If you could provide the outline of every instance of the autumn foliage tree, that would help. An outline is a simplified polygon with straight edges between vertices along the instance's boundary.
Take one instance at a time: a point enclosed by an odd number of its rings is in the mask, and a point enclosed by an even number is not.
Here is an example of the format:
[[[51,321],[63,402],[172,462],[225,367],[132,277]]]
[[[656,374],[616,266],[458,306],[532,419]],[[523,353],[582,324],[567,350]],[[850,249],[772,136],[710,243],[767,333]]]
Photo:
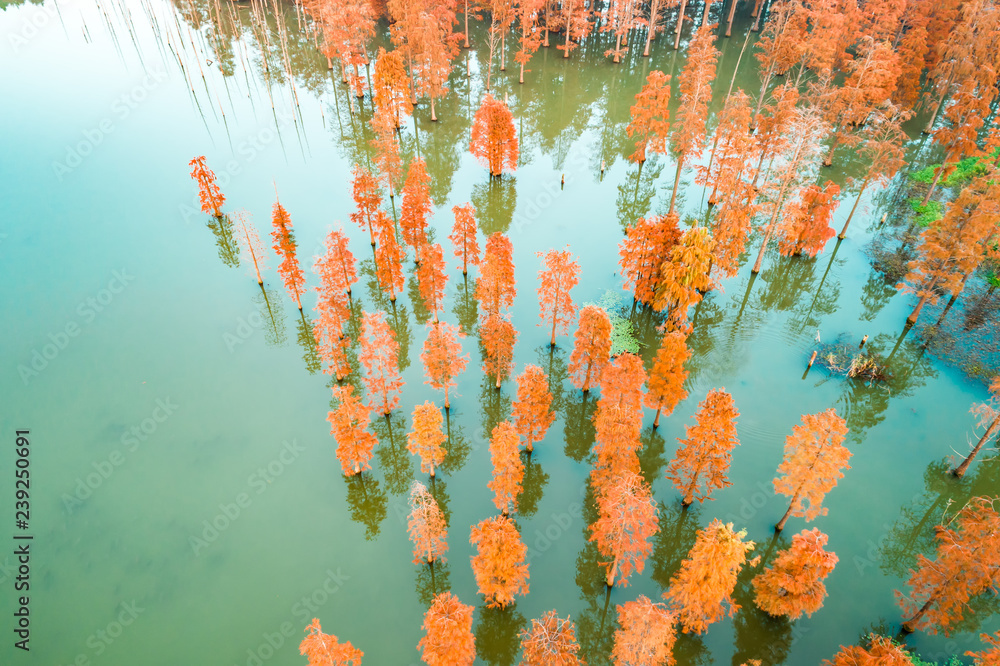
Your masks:
[[[979,426],[985,430],[967,457],[951,472],[955,476],[961,478],[983,447],[997,431],[1000,426],[1000,376],[996,376],[993,380],[989,388],[991,396],[990,400],[973,405],[971,412],[977,416]]]
[[[555,346],[556,332],[565,333],[569,325],[576,318],[576,307],[569,292],[579,281],[580,266],[571,256],[568,251],[549,250],[544,256],[544,269],[538,272],[540,283],[538,290],[540,309],[540,316],[545,326],[551,322],[551,336],[550,345]],[[543,257],[542,253],[536,253],[536,256]]]
[[[739,415],[731,395],[723,389],[714,389],[709,392],[696,413],[694,426],[685,426],[686,439],[679,439],[680,447],[667,469],[666,476],[683,496],[683,505],[688,506],[696,499],[700,502],[710,498],[711,491],[731,485],[726,476],[731,463],[733,448],[739,444],[735,420]]]
[[[471,559],[472,570],[480,593],[484,595],[488,608],[505,608],[515,601],[515,595],[525,595],[529,592],[528,579],[528,566],[525,560],[527,550],[515,525],[508,516],[502,515],[493,518],[484,519],[471,529],[470,543],[478,549]]]
[[[484,312],[483,319],[502,314],[508,308],[512,306],[516,294],[512,245],[508,237],[497,231],[488,238],[483,259],[480,266],[480,275],[476,281],[476,297]]]
[[[578,46],[578,42],[589,35],[593,27],[592,20],[592,10],[587,0],[564,0],[561,4],[562,9],[561,20],[561,26],[565,36],[563,45],[557,45],[557,49],[562,50],[565,58],[569,57],[569,52]]]
[[[489,169],[491,177],[500,177],[505,169],[511,172],[516,171],[519,151],[517,135],[512,114],[506,103],[486,94],[473,120],[469,150],[478,159],[481,164]]]
[[[430,178],[426,170],[426,162],[421,158],[417,157],[411,161],[402,193],[403,197],[400,214],[399,225],[404,240],[414,251],[417,263],[421,262],[423,246],[427,244],[427,219],[432,207],[432,202],[429,194]]]
[[[842,470],[851,468],[847,463],[852,454],[843,444],[848,430],[845,422],[832,408],[818,414],[802,416],[802,425],[794,425],[792,434],[787,437],[784,449],[784,459],[778,469],[778,474],[773,483],[776,492],[791,497],[790,506],[776,526],[776,531],[781,531],[790,516],[804,516],[808,522],[828,512],[822,505],[823,498],[844,477]]]
[[[909,666],[913,663],[907,652],[889,638],[874,634],[869,635],[870,647],[854,646],[842,647],[832,660],[824,660],[821,666]]]
[[[555,610],[547,611],[540,619],[531,619],[531,629],[520,631],[522,655],[521,666],[583,666],[584,662],[577,656],[580,647],[575,638],[575,626],[568,617],[560,618]]]
[[[436,469],[443,462],[447,452],[442,445],[448,439],[442,430],[443,417],[439,408],[429,401],[415,406],[412,415],[412,430],[409,434],[407,448],[410,453],[419,457],[421,461],[421,472],[429,474],[432,478],[435,477]]]
[[[389,296],[391,302],[395,303],[398,293],[402,291],[405,281],[402,266],[404,251],[400,246],[396,237],[395,226],[383,210],[378,210],[376,217],[376,222],[378,226],[378,244],[375,250],[375,259],[377,279],[385,294]]]
[[[592,384],[599,384],[604,370],[610,359],[612,325],[606,312],[597,305],[588,305],[581,309],[568,369],[571,383],[585,392],[589,391]]]
[[[690,330],[690,326],[687,322],[687,313],[691,306],[699,302],[703,298],[703,294],[712,288],[712,281],[710,273],[714,247],[714,241],[705,227],[694,227],[685,231],[661,266],[659,280],[652,304],[653,308],[658,311],[666,309],[671,314],[667,324],[676,330]]]
[[[492,375],[495,379],[495,385],[498,390],[503,381],[510,375],[513,363],[514,347],[517,336],[517,332],[507,315],[490,315],[480,325],[480,342],[485,353],[483,369],[487,375]]]
[[[361,666],[362,651],[354,647],[350,642],[340,643],[335,635],[323,634],[319,620],[314,618],[310,624],[305,628],[307,635],[301,642],[299,646],[300,654],[306,656],[308,660],[308,666]]]
[[[534,443],[542,441],[555,418],[555,414],[551,409],[552,395],[549,389],[548,378],[539,366],[528,364],[517,380],[517,399],[513,405],[513,414],[517,431],[523,439],[527,452],[532,453]]]
[[[388,325],[383,312],[369,313],[365,312],[362,319],[362,333],[360,339],[361,351],[358,357],[365,369],[365,376],[363,380],[371,401],[369,406],[373,411],[378,410],[382,415],[387,415],[398,405],[403,381],[399,374],[398,361],[398,351],[399,347],[395,334]]]
[[[410,99],[410,81],[406,72],[404,60],[400,52],[395,50],[387,52],[380,47],[376,59],[373,76],[373,96],[375,105],[379,108],[385,110],[393,118],[395,127],[400,128],[402,118],[412,114],[413,106]]]
[[[643,163],[647,158],[647,153],[667,154],[667,142],[670,125],[670,77],[659,70],[652,70],[641,90],[635,97],[635,102],[630,111],[631,119],[626,129],[628,136],[635,139],[636,151],[628,158],[634,162]]]
[[[427,244],[424,248],[422,261],[417,269],[418,285],[421,297],[427,310],[432,313],[434,323],[438,323],[438,314],[442,309],[445,288],[447,281],[443,251],[440,244]]]
[[[602,32],[612,32],[615,38],[615,46],[604,53],[605,57],[612,56],[614,63],[619,63],[622,55],[626,53],[628,49],[622,43],[627,40],[629,32],[639,27],[643,22],[641,15],[641,3],[637,0],[612,0],[608,5]]]
[[[382,200],[382,196],[377,179],[366,168],[356,165],[352,169],[352,194],[356,207],[356,211],[350,214],[350,219],[357,224],[361,229],[369,232],[372,247],[376,246],[376,230],[381,226],[377,218]]]
[[[754,604],[772,616],[786,616],[793,621],[804,614],[810,616],[822,607],[826,594],[826,588],[823,581],[833,570],[839,558],[834,554],[823,549],[829,537],[816,528],[804,530],[793,536],[791,547],[778,553],[773,565],[755,577],[752,581],[756,596]]]
[[[448,590],[435,596],[425,615],[422,627],[425,634],[416,647],[421,650],[421,658],[429,666],[472,666],[476,657],[475,640],[472,629],[474,607],[461,603],[457,597]]]
[[[477,238],[477,231],[474,208],[470,203],[462,206],[457,205],[452,208],[455,219],[452,232],[448,237],[454,248],[455,257],[462,259],[461,267],[464,275],[468,274],[468,265],[479,265],[480,259],[480,250]]]
[[[519,83],[524,83],[525,66],[530,60],[541,44],[541,30],[539,26],[539,19],[541,11],[547,0],[519,0],[515,7],[519,28],[519,48],[513,58],[520,68]]]
[[[732,191],[749,170],[747,166],[747,156],[751,153],[754,142],[750,132],[751,112],[749,97],[740,89],[728,97],[719,117],[713,140],[713,147],[708,165],[696,167],[698,172],[697,183],[712,187],[708,200],[709,205],[713,205],[718,201],[720,192],[726,194]]]
[[[327,419],[331,425],[331,432],[337,443],[336,455],[342,466],[343,473],[348,476],[370,469],[370,462],[377,439],[368,429],[370,411],[363,404],[360,398],[353,394],[353,386],[333,387],[333,396],[337,401],[337,407],[328,413]]]
[[[253,265],[257,280],[259,285],[263,285],[263,280],[260,271],[267,268],[267,257],[257,231],[247,211],[239,210],[232,215],[236,240],[240,250],[240,258],[245,263]]]
[[[949,636],[955,624],[961,621],[971,598],[1000,583],[1000,517],[995,506],[997,498],[979,497],[971,499],[946,525],[939,526],[936,531],[937,551],[933,560],[921,554],[917,556],[916,568],[911,570],[907,585],[912,589],[908,596],[897,591],[897,600],[906,619],[901,629],[906,632],[922,629],[934,634],[940,630]]]
[[[823,187],[813,184],[809,185],[801,190],[797,201],[793,202],[786,211],[784,218],[777,228],[779,251],[783,256],[788,256],[806,254],[812,257],[819,253],[827,242],[835,233],[830,224],[838,202],[836,198],[840,191],[839,186],[828,180]]]
[[[664,595],[676,610],[679,623],[684,633],[704,633],[710,624],[725,618],[727,606],[730,617],[739,609],[732,597],[738,574],[746,562],[747,554],[754,549],[755,543],[743,541],[747,531],[735,532],[731,523],[725,524],[715,518],[708,526],[697,532],[696,541],[687,558],[682,562],[680,570],[671,578],[669,589]]]
[[[619,244],[619,264],[624,281],[624,288],[631,291],[634,299],[641,303],[652,304],[661,280],[664,258],[668,257],[682,235],[678,227],[678,215],[671,215],[640,218],[635,223],[626,228],[626,236]]]
[[[208,168],[205,162],[205,156],[200,156],[192,159],[189,164],[192,170],[190,175],[198,185],[201,208],[204,213],[213,215],[217,218],[222,218],[221,208],[225,201],[225,197],[218,186],[214,172]]]
[[[647,556],[652,552],[652,545],[649,540],[658,530],[658,515],[656,502],[652,499],[652,492],[639,473],[632,471],[625,471],[615,475],[597,491],[596,498],[599,517],[590,527],[591,533],[589,540],[595,542],[601,555],[606,561],[602,563],[606,568],[606,585],[611,588],[618,581],[625,587],[632,572],[642,573]]]
[[[700,156],[704,142],[708,112],[708,107],[712,97],[712,86],[715,76],[718,53],[714,45],[715,32],[704,25],[697,32],[688,49],[688,63],[679,80],[680,103],[674,120],[671,144],[677,156],[677,167],[669,206],[668,215],[674,212],[677,193],[682,170],[686,162]]]
[[[592,475],[592,484],[598,493],[625,473],[639,471],[639,463],[636,452],[642,445],[640,438],[642,422],[642,386],[646,380],[646,374],[641,360],[636,354],[626,353],[618,356],[606,367],[601,379],[601,394],[593,420],[595,428],[595,441],[594,450],[596,461]]]
[[[668,417],[677,405],[689,395],[683,385],[689,375],[683,365],[692,357],[684,334],[678,331],[666,331],[662,339],[649,374],[648,389],[644,397],[645,405],[656,410],[653,427],[658,427],[661,414],[665,412]]]
[[[617,606],[619,628],[615,632],[613,649],[611,655],[612,663],[616,666],[673,666],[674,662],[673,649],[677,638],[674,629],[677,617],[662,603],[653,603],[647,596],[641,595],[637,599]]]
[[[524,475],[524,464],[521,459],[519,448],[520,441],[517,431],[508,421],[503,421],[493,428],[489,448],[493,470],[492,480],[488,483],[488,487],[494,494],[494,504],[505,517],[518,509],[518,497],[522,490],[521,485]]]
[[[305,278],[296,256],[296,246],[290,216],[280,202],[276,201],[273,207],[272,216],[272,224],[274,228],[272,232],[273,246],[276,253],[281,259],[278,270],[287,291],[301,311],[302,307],[300,299],[305,290]]]
[[[975,666],[991,666],[1000,662],[1000,632],[995,636],[991,636],[987,634],[980,634],[980,638],[991,647],[979,652],[966,651],[966,656],[973,657]]]
[[[414,564],[432,564],[439,560],[444,560],[444,554],[447,550],[447,522],[436,500],[422,483],[416,481],[412,484],[409,499],[410,511],[408,523],[408,533],[413,546]]]
[[[421,356],[427,377],[426,383],[439,390],[444,390],[444,398],[445,410],[450,409],[449,389],[457,385],[456,377],[464,371],[469,359],[469,354],[462,355],[461,341],[464,337],[459,328],[443,321],[436,324],[428,324],[428,333],[424,343]]]

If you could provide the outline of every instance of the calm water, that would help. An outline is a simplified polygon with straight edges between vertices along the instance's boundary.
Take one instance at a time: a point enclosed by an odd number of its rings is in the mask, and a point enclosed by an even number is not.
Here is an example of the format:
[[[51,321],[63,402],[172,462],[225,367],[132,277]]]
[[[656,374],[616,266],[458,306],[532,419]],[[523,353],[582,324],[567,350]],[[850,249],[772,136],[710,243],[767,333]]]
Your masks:
[[[15,652],[6,623],[0,662],[38,664],[302,664],[296,646],[309,619],[364,650],[367,664],[415,664],[423,612],[433,594],[449,587],[466,603],[480,604],[470,567],[469,526],[495,513],[486,484],[491,474],[485,433],[509,414],[513,381],[496,394],[483,377],[474,336],[464,342],[473,359],[453,398],[451,454],[436,489],[450,522],[448,565],[433,577],[413,564],[404,526],[408,485],[422,474],[404,446],[412,406],[441,396],[424,384],[419,356],[426,320],[410,278],[391,321],[400,339],[406,390],[391,423],[379,423],[377,457],[363,484],[342,478],[326,420],[330,378],[315,371],[307,326],[279,283],[273,256],[262,291],[197,208],[186,162],[203,153],[220,178],[229,211],[245,207],[266,230],[276,185],[294,224],[302,265],[309,267],[327,232],[343,222],[365,274],[355,292],[357,306],[370,310],[388,306],[373,284],[367,238],[350,223],[349,169],[369,160],[368,98],[351,115],[347,93],[284,5],[296,102],[280,65],[273,11],[270,15],[271,70],[266,78],[246,7],[240,6],[243,40],[213,32],[207,3],[52,1],[0,11],[3,58],[3,212],[0,231],[4,363],[0,391],[6,490],[15,428],[32,429],[32,650]],[[803,380],[802,369],[817,340],[861,340],[888,355],[912,304],[872,271],[862,249],[883,209],[874,189],[847,240],[814,259],[770,257],[752,285],[747,264],[694,311],[689,398],[654,433],[647,413],[641,463],[661,505],[661,530],[644,573],[606,600],[596,551],[586,541],[591,409],[565,380],[556,386],[557,419],[531,462],[518,523],[530,551],[530,594],[504,613],[477,608],[474,627],[481,664],[515,664],[518,630],[550,608],[572,617],[588,664],[607,663],[617,605],[642,594],[658,599],[701,527],[715,517],[734,522],[773,555],[772,526],[788,505],[770,489],[786,436],[802,415],[834,407],[849,420],[852,468],[826,501],[830,514],[815,521],[840,558],[822,611],[793,625],[768,619],[752,603],[747,575],[736,590],[743,612],[677,644],[679,664],[817,663],[880,622],[895,630],[900,615],[893,598],[916,554],[932,547],[934,525],[951,502],[1000,490],[998,462],[978,462],[962,484],[943,477],[944,459],[965,447],[972,430],[969,405],[986,397],[985,389],[906,338],[892,357],[893,383],[871,388],[815,368]],[[632,305],[616,269],[623,224],[667,208],[674,171],[672,160],[653,159],[640,170],[626,160],[628,107],[650,69],[681,73],[685,58],[660,39],[650,59],[631,54],[617,67],[602,56],[607,40],[594,38],[566,60],[553,48],[539,50],[521,87],[514,67],[494,74],[496,95],[508,94],[521,137],[522,158],[516,177],[495,184],[466,151],[471,117],[484,91],[483,25],[475,24],[472,49],[462,52],[434,125],[424,104],[403,132],[405,157],[424,155],[433,179],[435,239],[444,240],[452,224],[451,206],[473,201],[484,234],[505,230],[515,244],[517,364],[540,363],[555,381],[564,376],[571,337],[551,352],[538,321],[536,252],[568,245],[583,267],[576,302],[601,302],[628,318]],[[661,475],[700,400],[715,386],[731,391],[741,414],[729,489],[682,515],[678,495]],[[991,600],[951,639],[918,633],[909,640],[928,659],[979,648],[978,632],[1000,627]],[[475,302],[451,261],[445,320],[475,326]],[[739,16],[731,40],[723,39],[713,114],[721,107],[748,25]],[[705,194],[684,172],[683,216],[704,217]],[[0,578],[4,623],[13,611],[12,555],[5,545]],[[646,359],[654,352],[656,318],[640,310],[632,316]],[[846,188],[862,167],[846,149],[826,176]],[[735,83],[756,94],[755,64],[747,49]],[[0,514],[12,526],[12,501],[4,500]],[[853,200],[849,195],[834,224],[839,228]],[[915,141],[911,151],[925,161],[928,148]],[[785,538],[807,526],[794,517]]]

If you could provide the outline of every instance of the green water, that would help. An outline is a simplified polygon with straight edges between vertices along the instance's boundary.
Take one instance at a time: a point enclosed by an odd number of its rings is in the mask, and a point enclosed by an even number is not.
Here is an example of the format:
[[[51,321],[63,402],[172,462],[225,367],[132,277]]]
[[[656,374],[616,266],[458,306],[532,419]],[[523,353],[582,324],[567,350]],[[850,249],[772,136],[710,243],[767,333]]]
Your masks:
[[[939,517],[972,494],[1000,493],[1000,465],[978,461],[962,484],[942,476],[947,456],[966,451],[973,424],[967,409],[987,392],[906,336],[892,357],[893,381],[873,388],[815,368],[802,374],[816,340],[862,339],[888,356],[912,304],[872,271],[863,249],[884,205],[873,187],[847,239],[813,259],[767,256],[763,272],[752,282],[747,264],[695,309],[688,399],[654,432],[647,413],[641,464],[661,505],[659,534],[644,572],[606,598],[596,550],[585,541],[593,506],[585,506],[593,407],[563,378],[572,340],[564,335],[551,353],[538,318],[536,252],[568,246],[583,268],[575,302],[603,302],[633,323],[644,358],[655,351],[657,318],[632,306],[621,286],[616,248],[627,222],[667,207],[674,163],[657,157],[640,169],[626,161],[628,107],[650,69],[681,73],[685,57],[660,38],[650,59],[630,53],[619,66],[602,57],[608,38],[593,38],[566,60],[554,47],[537,52],[520,87],[515,68],[493,73],[496,95],[509,94],[523,150],[516,177],[493,183],[466,150],[471,118],[484,91],[483,25],[473,25],[473,49],[461,53],[435,124],[423,103],[402,133],[405,159],[420,151],[433,179],[433,236],[445,240],[455,204],[474,202],[483,234],[504,230],[513,241],[518,291],[516,369],[539,363],[553,379],[557,419],[530,463],[518,524],[530,552],[530,594],[505,612],[483,609],[469,566],[469,526],[495,513],[486,485],[491,473],[485,433],[509,415],[513,381],[495,393],[483,375],[475,336],[464,341],[472,360],[451,401],[451,453],[435,489],[450,521],[448,564],[434,576],[413,564],[404,525],[409,483],[424,477],[404,446],[412,406],[441,396],[424,384],[419,356],[427,315],[413,298],[413,273],[391,319],[400,341],[405,394],[391,422],[378,424],[380,447],[363,484],[343,478],[325,417],[330,405],[329,377],[314,371],[306,326],[270,264],[263,292],[196,208],[187,161],[202,153],[219,176],[229,211],[244,207],[266,231],[275,184],[294,224],[301,262],[309,268],[327,232],[343,223],[362,268],[354,303],[368,311],[389,306],[374,284],[366,235],[350,222],[349,169],[369,159],[368,98],[351,115],[346,88],[300,32],[291,6],[284,7],[298,105],[274,55],[269,96],[255,39],[213,33],[207,3],[194,18],[188,3],[52,1],[6,8],[0,13],[3,140],[0,246],[4,364],[0,387],[3,447],[2,664],[303,664],[296,647],[310,618],[365,651],[365,664],[416,664],[421,619],[432,595],[448,587],[476,609],[474,628],[480,663],[516,664],[518,630],[551,608],[572,617],[588,664],[605,664],[615,626],[615,606],[642,594],[658,599],[693,541],[695,530],[716,516],[746,529],[764,553],[787,502],[770,489],[786,436],[803,415],[835,406],[850,426],[851,469],[825,502],[830,514],[815,521],[840,559],[824,609],[793,624],[767,619],[752,603],[747,575],[736,590],[741,613],[677,644],[678,664],[817,663],[877,624],[899,626],[894,596],[918,552],[929,552]],[[730,390],[741,413],[729,487],[685,514],[663,471],[699,402],[715,386]],[[13,431],[31,430],[31,652],[13,649]],[[908,640],[928,659],[981,648],[978,631],[997,631],[996,598],[988,598],[952,638],[917,633]],[[475,302],[451,259],[444,320],[475,327]],[[739,15],[731,39],[723,39],[713,114],[721,108],[749,23]],[[833,226],[842,225],[861,164],[846,149],[825,173],[849,192]],[[705,193],[684,172],[682,216],[705,217]],[[758,87],[749,48],[735,82],[753,95]],[[910,148],[917,161],[931,154],[918,138]],[[784,539],[807,526],[793,517]]]

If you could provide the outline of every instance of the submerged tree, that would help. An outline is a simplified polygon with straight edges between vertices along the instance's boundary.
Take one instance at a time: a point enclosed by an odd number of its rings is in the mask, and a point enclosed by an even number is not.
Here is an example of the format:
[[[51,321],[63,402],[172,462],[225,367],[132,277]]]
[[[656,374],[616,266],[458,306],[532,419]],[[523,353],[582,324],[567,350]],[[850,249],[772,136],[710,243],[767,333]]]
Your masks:
[[[424,248],[422,261],[417,270],[419,292],[426,308],[432,313],[434,323],[438,323],[438,313],[442,310],[445,287],[447,283],[447,277],[443,255],[443,251],[440,244],[427,244]]]
[[[870,646],[866,648],[859,646],[842,647],[832,660],[824,660],[821,666],[909,666],[913,663],[907,652],[889,638],[872,633],[869,637]]]
[[[534,443],[541,441],[555,418],[555,414],[551,409],[553,399],[549,387],[548,378],[538,366],[528,364],[517,380],[517,399],[513,405],[513,414],[517,431],[524,440],[526,450],[531,454]]]
[[[272,218],[273,229],[272,234],[275,252],[281,259],[278,270],[287,291],[301,312],[302,308],[300,299],[305,290],[305,279],[296,255],[296,244],[292,230],[291,218],[277,199],[273,207]]]
[[[678,227],[678,216],[673,214],[639,219],[632,225],[626,228],[626,236],[619,244],[619,263],[624,281],[623,288],[632,291],[633,298],[637,301],[649,305],[654,302],[655,295],[662,282],[664,258],[669,257],[682,235]]]
[[[576,307],[569,292],[579,281],[580,265],[571,256],[568,251],[549,250],[544,256],[544,269],[538,273],[540,282],[538,293],[540,308],[540,316],[545,326],[551,321],[551,336],[550,345],[555,347],[555,339],[557,332],[564,334],[576,316]],[[535,256],[542,257],[540,252]]]
[[[637,599],[617,606],[619,628],[615,632],[614,647],[610,657],[615,666],[672,666],[675,662],[673,651],[677,639],[674,627],[677,618],[664,603],[653,603],[647,596],[640,595]]]
[[[205,156],[200,156],[192,159],[189,163],[192,170],[190,175],[198,185],[201,208],[204,213],[213,215],[217,218],[222,218],[221,208],[225,201],[225,197],[218,186],[214,172],[205,165]]]
[[[421,463],[421,472],[427,473],[433,478],[437,468],[443,463],[447,452],[441,445],[448,439],[442,430],[443,418],[440,409],[430,401],[414,406],[412,417],[412,430],[409,434],[407,448],[411,454],[419,456]]]
[[[380,46],[374,67],[373,84],[373,97],[375,105],[389,114],[394,120],[394,124],[397,129],[401,127],[402,118],[412,114],[413,108],[410,98],[410,80],[406,72],[404,60],[399,50],[386,51]]]
[[[779,237],[779,253],[785,256],[806,254],[813,257],[821,251],[827,242],[835,233],[830,224],[838,202],[836,198],[840,191],[839,186],[828,180],[823,187],[812,184],[801,190],[797,201],[790,205],[777,229]]]
[[[658,154],[667,154],[667,141],[670,125],[670,77],[657,70],[653,70],[648,76],[641,90],[635,97],[635,103],[630,109],[631,120],[626,129],[628,136],[636,139],[635,143],[636,151],[628,158],[634,162],[644,162],[647,158],[647,152]]]
[[[693,427],[685,426],[686,439],[679,439],[680,446],[665,475],[683,495],[683,504],[688,507],[696,498],[700,503],[709,498],[712,491],[732,485],[727,476],[732,457],[732,449],[739,444],[735,421],[739,415],[731,395],[723,389],[712,389],[707,395],[695,416],[696,423]]]
[[[995,506],[996,498],[978,497],[969,501],[948,524],[939,526],[937,532],[938,545],[935,560],[920,554],[917,558],[917,563],[907,582],[912,591],[908,596],[897,591],[897,600],[907,619],[902,626],[904,633],[922,629],[932,633],[943,632],[949,636],[954,625],[961,620],[971,598],[1000,583],[1000,517]]]
[[[355,164],[352,168],[352,196],[355,202],[356,210],[350,214],[350,219],[362,229],[369,232],[371,244],[374,248],[376,244],[376,230],[381,226],[377,219],[382,200],[382,196],[377,179],[367,169]]]
[[[454,205],[453,210],[455,220],[452,232],[448,238],[453,243],[455,257],[461,258],[463,275],[467,275],[469,264],[478,266],[480,262],[480,250],[477,238],[477,230],[475,216],[475,210],[470,203],[463,206]]]
[[[653,550],[649,539],[658,529],[657,505],[652,497],[652,492],[639,473],[623,472],[612,477],[596,494],[599,517],[590,527],[592,533],[588,540],[595,542],[601,554],[607,561],[602,563],[607,569],[606,582],[608,587],[614,586],[616,579],[624,588],[633,572],[642,573],[646,558]]]
[[[522,490],[521,484],[524,477],[524,464],[520,457],[519,446],[520,441],[517,432],[509,421],[503,421],[493,428],[489,448],[493,470],[492,480],[488,483],[488,487],[494,494],[494,504],[504,517],[517,510],[519,496]]]
[[[354,475],[371,468],[369,462],[372,457],[374,448],[378,442],[376,437],[368,429],[370,411],[363,404],[360,398],[353,395],[353,386],[333,387],[333,397],[338,403],[337,407],[328,413],[327,419],[331,425],[331,432],[337,443],[336,455],[342,466],[342,470],[345,476]]]
[[[465,337],[457,327],[444,322],[428,325],[428,334],[423,346],[422,359],[427,377],[426,383],[439,390],[444,390],[444,400],[445,410],[450,409],[449,389],[457,385],[456,377],[464,371],[469,359],[469,354],[462,355],[461,340]]]
[[[570,380],[573,385],[585,392],[589,391],[592,384],[599,384],[604,370],[610,359],[612,325],[606,312],[597,305],[587,305],[581,310],[569,366]]]
[[[308,666],[361,666],[363,652],[355,647],[349,642],[340,643],[335,635],[323,633],[319,620],[314,618],[310,624],[305,628],[307,635],[301,642],[299,646],[300,654],[306,656],[308,660]]]
[[[519,78],[519,83],[524,83],[525,66],[530,60],[541,44],[541,37],[542,31],[539,25],[539,17],[543,7],[547,4],[547,0],[518,0],[515,4],[519,28],[519,48],[514,57],[515,62],[519,64],[520,69]]]
[[[448,590],[437,595],[425,615],[422,627],[426,633],[417,646],[421,651],[421,658],[429,666],[472,666],[476,657],[475,638],[471,630],[474,607],[461,603],[457,597]]]
[[[408,532],[413,546],[414,564],[433,564],[438,561],[444,561],[444,553],[448,550],[447,541],[447,523],[436,500],[424,485],[415,481],[411,487],[409,500],[410,510],[408,525]]]
[[[387,415],[398,405],[403,381],[399,373],[398,354],[399,346],[394,332],[388,326],[384,313],[380,311],[375,313],[364,313],[362,333],[360,338],[361,350],[359,358],[365,369],[364,384],[369,394],[370,402],[369,406],[374,412],[377,408],[382,415]]]
[[[980,427],[985,429],[977,443],[962,463],[952,470],[953,475],[960,478],[965,474],[968,468],[978,455],[981,449],[997,430],[1000,425],[1000,376],[996,376],[989,387],[991,398],[987,401],[973,405],[971,412],[977,416]]]
[[[776,531],[781,531],[790,516],[804,516],[807,522],[821,515],[826,515],[827,509],[821,505],[824,497],[844,475],[842,469],[851,469],[847,463],[852,454],[843,444],[848,430],[845,422],[832,408],[820,413],[801,417],[804,424],[794,426],[792,434],[787,437],[784,449],[784,459],[778,469],[778,476],[773,480],[775,491],[792,498],[789,508],[776,526]]]
[[[779,552],[772,566],[756,576],[752,582],[756,595],[755,604],[771,616],[786,616],[793,621],[803,614],[811,615],[822,607],[826,594],[826,588],[823,581],[833,570],[838,560],[836,554],[823,550],[829,538],[816,528],[793,535],[790,549]]]
[[[413,159],[410,164],[402,193],[402,202],[399,221],[399,225],[404,241],[413,248],[417,264],[421,263],[423,247],[427,244],[427,218],[432,208],[432,201],[430,197],[430,178],[426,170],[426,162],[420,157]]]
[[[689,374],[683,365],[691,358],[691,352],[686,343],[686,336],[677,330],[665,332],[653,361],[649,376],[648,387],[644,400],[647,407],[656,410],[653,427],[658,427],[661,414],[669,416],[680,402],[689,395],[683,386]]]
[[[747,554],[755,548],[753,541],[744,542],[746,531],[735,532],[731,523],[725,524],[715,518],[706,528],[698,531],[695,544],[679,570],[670,580],[670,587],[663,595],[677,610],[677,618],[684,633],[704,633],[710,624],[725,618],[727,605],[729,617],[740,609],[731,596],[735,587],[738,574],[746,562]]]
[[[583,666],[584,662],[576,655],[580,647],[575,638],[575,627],[568,617],[560,618],[554,609],[546,613],[539,619],[531,619],[531,630],[522,630],[519,635],[521,639],[522,657],[521,666]]]
[[[587,37],[591,32],[593,25],[591,21],[593,12],[587,0],[564,0],[561,4],[562,11],[561,26],[565,35],[565,42],[555,48],[563,51],[564,58],[568,58],[570,51],[578,46],[577,42]]]
[[[477,550],[471,561],[473,573],[480,593],[484,595],[488,608],[504,608],[515,602],[515,595],[525,595],[529,592],[528,579],[528,566],[525,560],[527,550],[512,520],[503,514],[494,518],[485,519],[472,528],[470,542]]]
[[[476,297],[484,311],[483,320],[502,313],[512,305],[516,294],[512,245],[508,237],[498,232],[491,235],[487,240],[484,256],[480,266],[480,276],[476,281]]]
[[[515,171],[518,163],[518,138],[511,111],[503,101],[494,98],[487,93],[474,117],[469,149],[482,165],[489,169],[491,177],[500,177],[504,170]]]

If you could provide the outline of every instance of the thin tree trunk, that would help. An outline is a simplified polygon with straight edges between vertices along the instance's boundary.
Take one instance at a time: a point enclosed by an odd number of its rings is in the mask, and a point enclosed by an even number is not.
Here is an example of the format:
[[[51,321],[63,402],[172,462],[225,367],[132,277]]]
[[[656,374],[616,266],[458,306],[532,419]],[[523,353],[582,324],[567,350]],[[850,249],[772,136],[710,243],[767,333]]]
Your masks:
[[[945,160],[937,169],[931,184],[922,202],[922,206],[927,206],[934,191],[943,173],[951,155],[949,153]]]
[[[951,77],[950,75],[936,103],[927,125],[921,132],[925,134],[930,134],[932,130],[940,109],[951,87]]]
[[[997,425],[1000,424],[1000,414],[998,414],[976,445],[962,463],[952,471],[953,476],[960,478],[965,474],[969,466],[977,456],[986,442],[991,436]]]
[[[726,38],[731,36],[732,28],[733,21],[736,7],[738,0],[731,0],[730,6],[727,19],[727,25],[725,34]]]
[[[674,45],[674,50],[678,50],[680,39],[684,18],[684,14],[687,2],[687,0],[681,0],[680,9],[678,17]]]
[[[788,509],[782,518],[775,527],[775,531],[778,532],[782,531],[788,519],[791,515],[794,506],[799,496],[801,491],[798,491],[793,497],[791,501]]]
[[[465,0],[464,9],[464,20],[465,26],[464,44],[464,48],[469,48],[470,44],[469,39],[469,22],[468,24],[469,15],[468,0]]]
[[[837,238],[845,239],[848,227],[861,199],[864,192],[870,180],[870,174],[864,180],[859,191],[857,198],[841,231]]]
[[[678,189],[685,156],[682,152],[678,159],[677,169],[669,206],[668,215],[673,214],[675,209],[675,202]]]
[[[658,13],[661,0],[652,0],[650,8],[649,21],[649,25],[647,31],[647,36],[644,50],[642,54],[644,57],[648,57],[650,53],[650,44],[655,32]]]

